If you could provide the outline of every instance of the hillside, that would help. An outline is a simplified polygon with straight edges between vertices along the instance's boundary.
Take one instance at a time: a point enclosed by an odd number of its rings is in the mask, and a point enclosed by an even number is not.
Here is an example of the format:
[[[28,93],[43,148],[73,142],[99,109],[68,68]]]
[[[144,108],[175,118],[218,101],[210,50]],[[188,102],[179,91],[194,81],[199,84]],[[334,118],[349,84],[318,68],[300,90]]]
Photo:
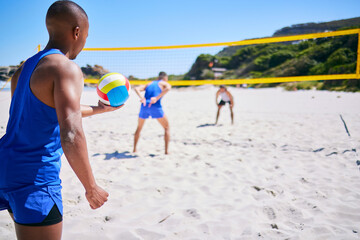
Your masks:
[[[334,31],[339,30],[343,28],[350,28],[356,26],[360,26],[360,17],[356,17],[358,18],[354,18],[332,21],[328,22],[314,23],[310,23],[296,24],[291,26],[285,27],[277,31],[271,36],[275,37],[291,35],[299,35],[303,34],[316,33],[328,31]],[[231,46],[225,48],[218,53],[217,56],[230,56],[234,54],[239,49],[240,49],[246,46]],[[292,43],[286,42],[284,44],[290,44]]]
[[[189,71],[184,77],[188,79],[214,79],[214,74],[212,67],[223,68],[227,69],[220,78],[224,79],[277,77],[294,76],[338,74],[355,73],[356,65],[358,38],[357,34],[344,36],[301,41],[284,44],[284,43],[265,44],[245,46],[231,47],[225,48],[216,55],[203,54],[199,55]],[[360,17],[351,19],[314,24],[313,23],[296,25],[276,31],[275,35],[279,35],[294,32],[301,34],[327,29],[336,30],[341,29],[341,24],[346,25],[360,23]],[[360,81],[356,80],[325,81],[321,84],[315,83],[319,89],[326,89],[356,91],[360,90]],[[263,84],[263,86],[274,86],[279,84]]]
[[[0,81],[5,81],[9,79],[15,72],[16,70],[19,66],[9,66],[5,67],[0,67]]]
[[[315,33],[329,31],[333,31],[338,30],[342,28],[356,26],[360,26],[360,17],[355,17],[357,18],[354,18],[339,20],[327,22],[317,23],[310,23],[298,24],[287,27],[285,27],[281,29],[276,31],[273,35],[274,36],[280,36],[295,35],[311,33]]]

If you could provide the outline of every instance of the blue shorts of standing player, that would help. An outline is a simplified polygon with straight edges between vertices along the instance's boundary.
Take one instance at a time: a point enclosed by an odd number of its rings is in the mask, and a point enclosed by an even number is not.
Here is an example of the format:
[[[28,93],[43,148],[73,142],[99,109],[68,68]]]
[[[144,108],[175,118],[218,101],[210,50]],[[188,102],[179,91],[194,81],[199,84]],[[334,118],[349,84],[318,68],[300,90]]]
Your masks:
[[[145,105],[141,104],[140,114],[139,112],[139,118],[146,119],[147,119],[150,117],[154,119],[163,118],[164,116],[164,112],[162,108],[162,106],[153,106],[155,105],[149,106],[150,102],[146,102],[148,103],[144,106]]]
[[[133,152],[136,152],[136,148],[140,133],[144,124],[146,119],[150,118],[157,119],[159,123],[164,127],[165,133],[164,137],[165,139],[165,154],[168,154],[168,145],[170,137],[169,127],[169,123],[167,117],[166,117],[162,108],[161,101],[162,97],[171,89],[171,85],[167,82],[168,78],[166,72],[160,72],[158,80],[152,82],[147,85],[139,86],[134,89],[138,96],[140,97],[141,107],[139,115],[138,124],[134,137],[134,147]],[[144,96],[141,95],[141,91],[146,91]]]

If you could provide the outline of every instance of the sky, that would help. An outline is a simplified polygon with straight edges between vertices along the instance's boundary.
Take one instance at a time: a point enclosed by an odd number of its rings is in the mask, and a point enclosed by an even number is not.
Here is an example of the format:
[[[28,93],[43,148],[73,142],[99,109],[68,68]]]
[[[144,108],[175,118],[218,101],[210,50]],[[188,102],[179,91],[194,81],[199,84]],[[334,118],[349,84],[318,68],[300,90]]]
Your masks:
[[[356,17],[360,17],[360,0],[300,0],[296,1],[282,0],[147,0],[74,0],[88,13],[90,24],[89,36],[85,47],[128,47],[174,45],[225,42],[270,36],[278,29],[295,24],[313,22],[322,22]],[[45,18],[48,7],[55,1],[52,0],[0,0],[0,66],[17,65],[21,61],[26,59],[35,53],[38,43],[43,47],[47,44],[48,36],[45,25]]]

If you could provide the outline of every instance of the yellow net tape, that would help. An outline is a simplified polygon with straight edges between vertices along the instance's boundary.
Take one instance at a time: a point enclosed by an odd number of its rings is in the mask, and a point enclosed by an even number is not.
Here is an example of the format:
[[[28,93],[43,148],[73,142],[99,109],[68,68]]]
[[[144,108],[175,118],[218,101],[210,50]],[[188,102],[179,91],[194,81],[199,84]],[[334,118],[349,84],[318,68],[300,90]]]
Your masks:
[[[229,42],[212,43],[200,44],[180,45],[164,46],[158,46],[136,47],[131,47],[109,48],[84,48],[83,51],[118,51],[141,50],[153,50],[166,49],[189,48],[206,47],[225,46],[229,46],[250,45],[259,44],[280,42],[295,41],[307,39],[320,38],[347,35],[355,34],[359,33],[359,29],[352,29],[350,30],[346,30],[329,32],[308,34],[290,36],[276,37],[253,39],[239,41]]]
[[[359,79],[360,79],[360,29],[356,29],[358,30],[358,41],[357,56],[356,74],[356,78]]]
[[[0,90],[0,91],[4,89],[10,81],[11,79],[10,77],[5,83]]]
[[[210,80],[187,80],[171,81],[167,81],[173,86],[188,86],[209,85],[226,85],[247,84],[270,83],[290,82],[303,81],[307,81],[330,80],[353,79],[359,78],[354,74],[335,74],[333,75],[323,75],[301,76],[286,77],[266,78],[239,79]],[[131,85],[146,85],[152,81],[136,80],[132,80],[134,81],[130,81]],[[97,84],[98,80],[96,79],[85,79],[85,83]]]

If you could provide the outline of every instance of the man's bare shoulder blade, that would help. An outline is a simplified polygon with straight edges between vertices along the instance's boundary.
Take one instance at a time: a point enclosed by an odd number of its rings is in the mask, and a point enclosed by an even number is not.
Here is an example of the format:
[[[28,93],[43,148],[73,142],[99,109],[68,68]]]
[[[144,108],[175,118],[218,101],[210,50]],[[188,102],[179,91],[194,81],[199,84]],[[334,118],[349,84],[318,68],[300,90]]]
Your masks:
[[[171,86],[168,82],[161,80],[159,83],[160,86],[165,87],[170,87]]]
[[[64,78],[62,77],[69,78],[73,78],[78,80],[82,80],[82,73],[80,67],[75,63],[64,56],[59,54],[55,54],[53,55],[49,55],[47,61],[46,65],[47,70],[53,74],[55,74],[60,78]]]

